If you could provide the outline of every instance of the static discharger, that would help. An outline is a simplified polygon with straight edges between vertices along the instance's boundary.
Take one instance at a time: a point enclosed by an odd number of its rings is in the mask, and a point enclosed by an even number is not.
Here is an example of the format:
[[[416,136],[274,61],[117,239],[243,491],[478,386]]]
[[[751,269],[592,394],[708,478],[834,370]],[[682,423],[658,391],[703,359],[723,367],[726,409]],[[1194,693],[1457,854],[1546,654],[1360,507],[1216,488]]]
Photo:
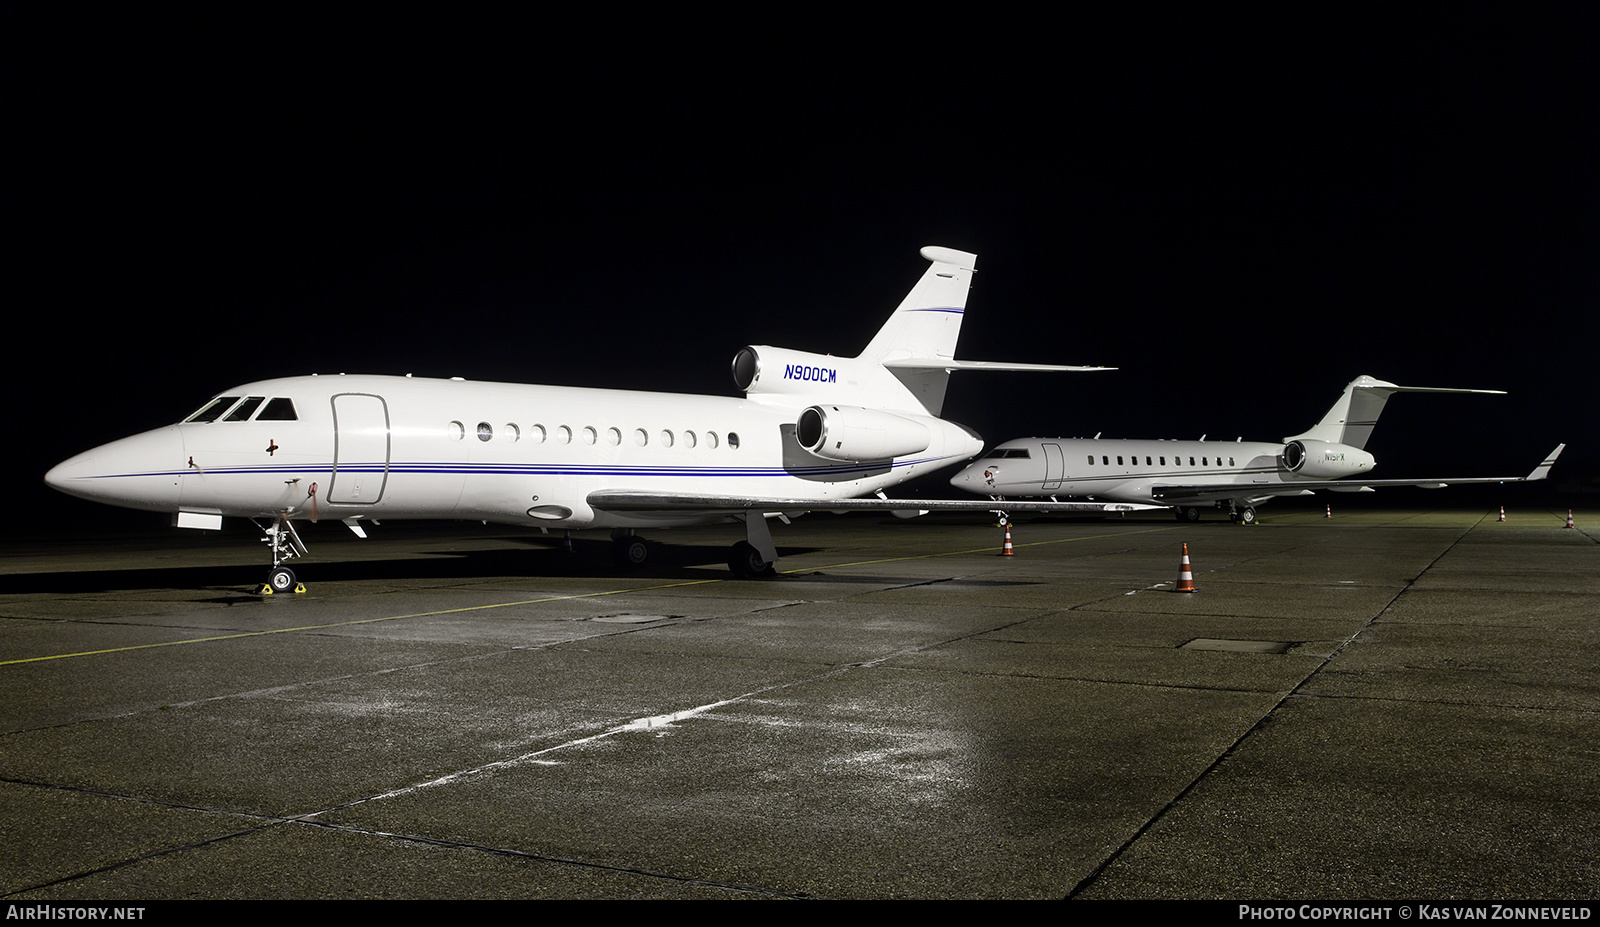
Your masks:
[[[1192,576],[1191,565],[1186,542],[1184,542],[1180,566],[1180,572],[1174,591],[1182,593],[1192,593],[1196,591]]]

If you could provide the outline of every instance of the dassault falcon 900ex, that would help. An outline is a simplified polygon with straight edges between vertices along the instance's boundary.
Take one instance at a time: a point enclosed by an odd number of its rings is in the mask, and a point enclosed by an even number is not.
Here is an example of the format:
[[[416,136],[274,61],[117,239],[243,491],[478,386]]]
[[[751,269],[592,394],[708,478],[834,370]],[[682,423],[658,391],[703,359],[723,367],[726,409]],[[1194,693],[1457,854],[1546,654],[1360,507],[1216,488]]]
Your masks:
[[[1565,445],[1559,445],[1527,477],[1497,477],[1373,480],[1360,477],[1376,465],[1365,445],[1388,398],[1398,392],[1504,394],[1493,390],[1405,387],[1363,375],[1351,382],[1319,424],[1301,434],[1285,438],[1283,443],[1157,440],[1026,438],[1004,442],[959,472],[950,482],[957,488],[997,499],[1020,497],[1082,497],[1173,506],[1179,521],[1198,521],[1201,506],[1227,508],[1233,521],[1250,525],[1256,521],[1256,506],[1278,495],[1309,495],[1314,490],[1356,492],[1382,486],[1442,487],[1448,484],[1514,482],[1544,479]]]
[[[883,490],[979,453],[983,441],[967,427],[939,418],[949,375],[954,370],[1094,370],[1103,368],[954,360],[976,255],[936,246],[921,251],[931,265],[858,357],[846,358],[764,346],[745,346],[733,357],[733,375],[745,398],[379,376],[306,376],[254,382],[228,389],[176,424],[106,444],[62,462],[46,475],[48,485],[75,496],[131,508],[172,512],[179,527],[218,528],[223,517],[250,517],[265,531],[273,557],[267,590],[300,588],[285,562],[306,553],[293,521],[337,518],[362,535],[362,522],[383,519],[465,519],[547,529],[611,528],[619,562],[640,564],[648,555],[637,529],[742,521],[747,536],[730,551],[729,566],[742,576],[767,574],[778,557],[765,519],[814,511],[990,511],[996,506],[979,500],[893,500]],[[1007,506],[1016,511],[1117,511],[1146,506],[1049,502]]]

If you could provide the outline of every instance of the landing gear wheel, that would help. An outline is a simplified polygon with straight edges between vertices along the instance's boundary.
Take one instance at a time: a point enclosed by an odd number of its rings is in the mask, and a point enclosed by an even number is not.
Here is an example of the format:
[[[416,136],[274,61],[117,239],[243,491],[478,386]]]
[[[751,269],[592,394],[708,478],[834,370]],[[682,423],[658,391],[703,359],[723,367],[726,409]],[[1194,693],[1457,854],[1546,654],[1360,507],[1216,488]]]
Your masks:
[[[613,543],[612,556],[617,565],[628,568],[640,567],[648,560],[649,550],[644,540],[637,537],[630,536],[615,539]]]
[[[747,541],[740,541],[730,548],[728,562],[730,570],[740,577],[751,578],[775,575],[775,570],[772,564],[766,561],[760,552]]]
[[[1180,522],[1197,522],[1200,518],[1200,510],[1196,507],[1180,507],[1175,510],[1175,517]]]
[[[296,576],[288,567],[279,566],[274,568],[269,572],[266,586],[274,593],[284,593],[294,591],[296,587]]]
[[[1257,517],[1255,509],[1247,506],[1239,511],[1238,518],[1239,523],[1245,525],[1253,525],[1257,523]]]

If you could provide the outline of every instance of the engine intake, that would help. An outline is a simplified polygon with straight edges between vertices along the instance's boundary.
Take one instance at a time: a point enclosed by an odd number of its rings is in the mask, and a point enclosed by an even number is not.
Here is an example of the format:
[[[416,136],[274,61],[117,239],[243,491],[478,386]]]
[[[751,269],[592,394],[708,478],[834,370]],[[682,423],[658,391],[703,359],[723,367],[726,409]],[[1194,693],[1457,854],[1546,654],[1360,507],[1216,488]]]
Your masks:
[[[1375,459],[1366,451],[1346,445],[1307,439],[1299,439],[1286,443],[1280,458],[1282,465],[1286,470],[1308,478],[1325,479],[1336,479],[1366,472],[1375,465]]]
[[[830,459],[854,462],[889,459],[919,453],[927,449],[931,442],[930,430],[925,424],[897,415],[859,407],[818,405],[807,408],[799,416],[796,425],[796,440],[810,452]]]

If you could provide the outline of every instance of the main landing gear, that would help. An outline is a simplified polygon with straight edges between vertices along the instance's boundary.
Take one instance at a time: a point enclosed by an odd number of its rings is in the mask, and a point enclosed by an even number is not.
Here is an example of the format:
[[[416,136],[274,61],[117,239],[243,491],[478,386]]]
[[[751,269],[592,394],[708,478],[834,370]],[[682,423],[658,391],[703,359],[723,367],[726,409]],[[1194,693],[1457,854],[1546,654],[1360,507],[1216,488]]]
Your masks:
[[[749,541],[740,541],[731,546],[728,556],[728,564],[731,571],[742,578],[755,578],[775,575],[774,561],[769,559]]]
[[[726,559],[730,570],[737,576],[744,578],[770,577],[776,574],[775,566],[777,554],[763,513],[753,511],[739,517],[745,522],[748,538],[731,545]],[[628,569],[641,567],[649,560],[650,551],[647,543],[630,529],[617,529],[612,536],[612,559],[620,567]]]
[[[618,531],[613,533],[612,540],[613,544],[612,553],[613,561],[619,566],[625,568],[639,568],[649,559],[649,550],[644,540],[629,531]]]
[[[293,571],[285,563],[290,560],[305,555],[307,550],[288,518],[282,514],[271,525],[261,528],[266,536],[263,540],[268,544],[272,554],[273,564],[266,581],[258,590],[259,595],[268,595],[293,592],[297,594],[306,592],[304,584],[298,582]]]
[[[1254,506],[1229,500],[1226,505],[1229,511],[1229,517],[1230,521],[1237,524],[1250,525],[1258,524],[1256,510]],[[1194,506],[1176,506],[1173,510],[1176,520],[1183,523],[1191,523],[1199,521],[1201,516],[1201,508]],[[1217,507],[1223,507],[1224,503],[1219,502]]]

